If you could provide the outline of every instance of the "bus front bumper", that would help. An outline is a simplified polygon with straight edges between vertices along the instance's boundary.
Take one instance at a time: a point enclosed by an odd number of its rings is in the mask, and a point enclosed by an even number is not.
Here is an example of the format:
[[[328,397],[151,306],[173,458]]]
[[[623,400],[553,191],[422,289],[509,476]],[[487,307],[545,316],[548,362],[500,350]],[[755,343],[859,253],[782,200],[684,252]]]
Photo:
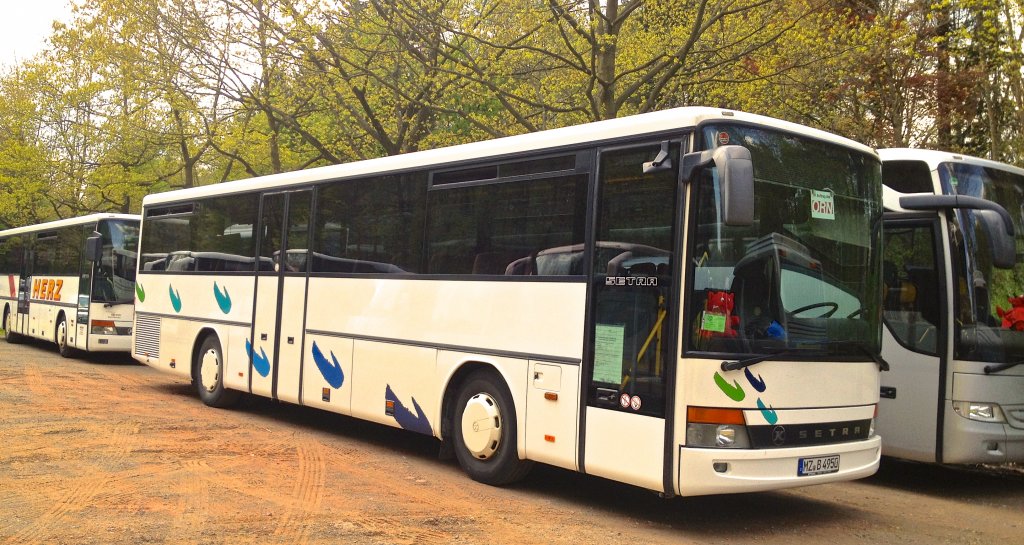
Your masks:
[[[762,491],[857,479],[872,475],[877,471],[881,453],[881,438],[876,436],[864,441],[807,447],[758,450],[691,448],[680,446],[677,488],[679,494],[686,496],[696,495]],[[803,476],[797,475],[800,459],[827,457],[839,455],[838,472]]]
[[[1024,462],[1024,422],[1015,415],[1024,415],[1024,405],[1000,406],[1008,420],[1003,422],[982,422],[965,418],[956,413],[947,402],[945,418],[946,428],[943,438],[943,451],[942,462],[949,464],[963,464]]]
[[[91,352],[129,352],[132,347],[132,337],[129,335],[95,335],[90,336],[88,350]]]

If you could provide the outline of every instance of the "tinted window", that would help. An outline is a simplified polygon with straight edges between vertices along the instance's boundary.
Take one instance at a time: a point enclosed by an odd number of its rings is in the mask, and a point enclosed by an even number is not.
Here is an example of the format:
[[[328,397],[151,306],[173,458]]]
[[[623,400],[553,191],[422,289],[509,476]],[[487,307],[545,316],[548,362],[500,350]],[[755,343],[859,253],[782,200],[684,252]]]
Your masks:
[[[883,302],[885,322],[892,333],[902,344],[910,349],[934,355],[937,349],[937,329],[940,317],[939,271],[934,254],[934,231],[930,224],[905,226],[894,224],[885,226],[883,246],[884,250],[883,275],[884,298]]]
[[[77,275],[79,267],[80,249],[82,242],[80,238],[80,232],[76,227],[62,230],[38,234],[33,245],[32,275]]]
[[[319,190],[315,231],[316,241],[312,263],[312,272],[367,273],[422,273],[422,231],[426,197],[426,173],[419,173],[351,181],[338,182],[324,186]]]
[[[0,240],[0,272],[11,274],[20,274],[22,270],[23,254],[23,245],[21,237],[16,236]]]
[[[904,160],[906,161],[885,161],[882,165],[883,184],[902,193],[933,193],[934,191],[930,172],[927,164],[922,161]]]
[[[148,211],[144,223],[145,236],[142,247],[141,266],[142,271],[167,270],[209,272],[232,271],[252,271],[255,251],[254,230],[258,199],[258,195],[231,195],[200,200],[190,207],[176,207],[152,209]]]
[[[428,274],[518,275],[531,274],[562,275],[585,273],[564,263],[572,263],[571,256],[582,254],[584,236],[587,178],[586,174],[435,190],[430,193],[430,216],[428,228]]]

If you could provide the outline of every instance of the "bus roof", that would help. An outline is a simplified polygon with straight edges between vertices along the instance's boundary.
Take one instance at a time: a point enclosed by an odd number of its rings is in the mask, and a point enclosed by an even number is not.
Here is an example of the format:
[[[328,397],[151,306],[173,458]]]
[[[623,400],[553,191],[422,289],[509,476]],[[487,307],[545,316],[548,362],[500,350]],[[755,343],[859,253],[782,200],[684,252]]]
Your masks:
[[[103,219],[113,219],[140,220],[142,216],[136,215],[112,213],[96,213],[88,215],[58,220],[8,229],[0,232],[1,237],[45,231],[57,228],[88,224]]]
[[[878,150],[878,155],[883,161],[908,160],[916,160],[925,162],[932,171],[936,170],[941,163],[952,162],[964,163],[1011,172],[1020,175],[1024,176],[1024,169],[1006,163],[955,153],[933,150],[909,148],[886,148]]]
[[[719,121],[756,124],[807,136],[874,155],[874,150],[857,142],[820,130],[760,115],[703,107],[684,107],[478,142],[278,174],[148,195],[143,199],[143,205],[147,206],[215,195],[302,185],[324,181],[434,167],[473,160],[496,159],[535,150],[549,149],[553,150],[623,138],[668,132],[697,126],[706,122]]]

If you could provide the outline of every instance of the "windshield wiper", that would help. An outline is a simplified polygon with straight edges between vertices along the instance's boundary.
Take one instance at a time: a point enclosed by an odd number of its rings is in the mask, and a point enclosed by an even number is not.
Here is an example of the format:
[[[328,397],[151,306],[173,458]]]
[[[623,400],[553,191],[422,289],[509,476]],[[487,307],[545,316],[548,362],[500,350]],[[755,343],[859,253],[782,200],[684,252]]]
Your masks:
[[[1024,360],[1020,360],[1013,362],[1009,362],[997,365],[985,365],[984,370],[985,374],[990,374],[998,372],[1020,365],[1024,364]]]
[[[755,356],[741,360],[731,361],[723,361],[720,368],[725,371],[742,369],[767,360],[776,359],[782,356],[797,354],[815,354],[828,355],[824,350],[804,349],[787,349],[774,353]],[[821,347],[830,346],[843,345],[852,346],[858,349],[870,358],[877,364],[880,371],[889,371],[890,367],[887,361],[878,354],[869,349],[862,341],[834,341],[827,343],[821,343]]]
[[[128,304],[133,304],[135,299],[127,299],[129,300],[124,300],[112,301],[104,303],[104,308],[108,308],[115,305]]]
[[[723,361],[721,364],[721,370],[727,371],[743,369],[761,362],[775,359],[798,352],[805,352],[787,349],[777,352],[755,356],[743,359],[739,359],[734,361]]]

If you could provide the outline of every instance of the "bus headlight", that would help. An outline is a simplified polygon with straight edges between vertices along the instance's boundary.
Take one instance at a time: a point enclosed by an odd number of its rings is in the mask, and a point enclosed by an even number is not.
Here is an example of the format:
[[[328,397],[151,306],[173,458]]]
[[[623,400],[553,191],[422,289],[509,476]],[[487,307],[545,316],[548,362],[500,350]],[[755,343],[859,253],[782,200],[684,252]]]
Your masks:
[[[953,401],[953,408],[956,413],[962,417],[972,420],[994,423],[1002,423],[1006,421],[1002,411],[998,404],[985,402]]]
[[[750,448],[750,441],[741,410],[689,407],[687,413],[686,442],[688,446],[711,448],[732,448],[737,449]]]
[[[749,437],[745,426],[728,424],[687,423],[687,446],[711,448],[750,448]]]
[[[131,327],[117,327],[115,322],[107,320],[93,320],[91,323],[91,334],[108,335],[131,335]]]

